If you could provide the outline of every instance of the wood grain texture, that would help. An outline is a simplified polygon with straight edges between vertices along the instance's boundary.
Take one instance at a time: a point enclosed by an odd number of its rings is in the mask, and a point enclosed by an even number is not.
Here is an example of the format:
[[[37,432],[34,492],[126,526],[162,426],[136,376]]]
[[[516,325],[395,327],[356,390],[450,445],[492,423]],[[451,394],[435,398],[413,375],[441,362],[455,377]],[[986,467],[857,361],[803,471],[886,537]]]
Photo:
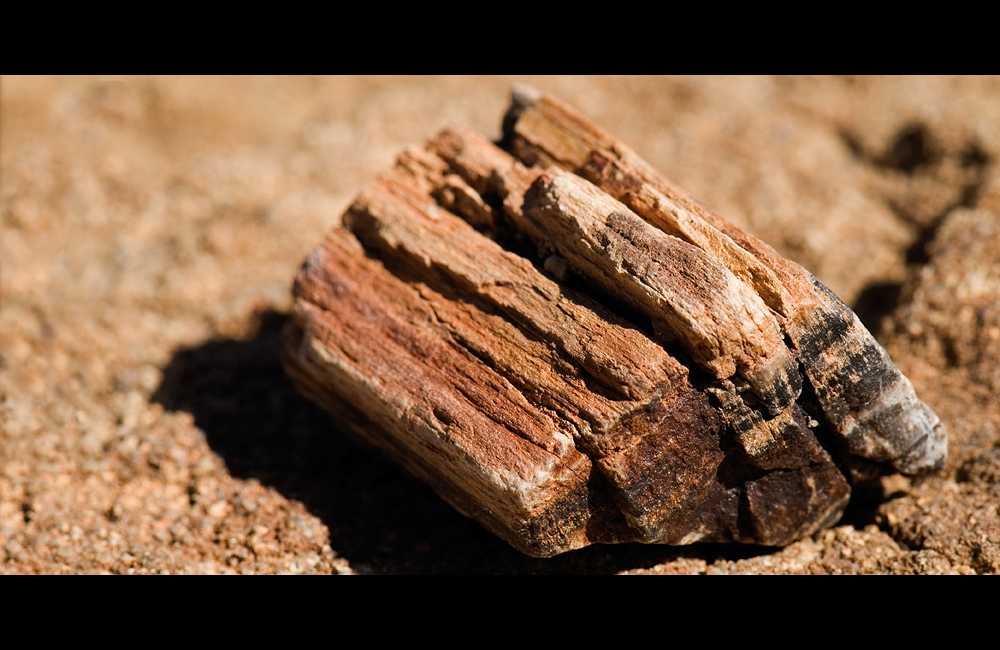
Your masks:
[[[543,160],[578,173],[632,209],[652,225],[698,246],[754,289],[773,311],[784,317],[783,327],[822,407],[825,418],[853,456],[890,463],[901,472],[919,472],[941,466],[947,453],[947,433],[937,416],[917,398],[910,383],[849,308],[805,269],[777,254],[771,247],[704,208],[647,164],[640,157],[567,106],[551,98],[522,92],[505,119],[507,141],[520,159],[529,162]]]
[[[881,463],[910,472],[932,467],[943,458],[943,429],[852,313],[801,268],[694,203],[623,146],[557,101],[520,92],[505,120],[505,150],[462,128],[447,129],[425,146],[402,153],[395,167],[363,191],[295,278],[295,315],[285,335],[285,366],[302,391],[329,410],[351,434],[385,452],[465,513],[529,555],[549,556],[596,542],[688,543],[705,540],[782,545],[837,521],[851,494],[842,469]],[[819,443],[832,437],[841,441],[828,450]]]

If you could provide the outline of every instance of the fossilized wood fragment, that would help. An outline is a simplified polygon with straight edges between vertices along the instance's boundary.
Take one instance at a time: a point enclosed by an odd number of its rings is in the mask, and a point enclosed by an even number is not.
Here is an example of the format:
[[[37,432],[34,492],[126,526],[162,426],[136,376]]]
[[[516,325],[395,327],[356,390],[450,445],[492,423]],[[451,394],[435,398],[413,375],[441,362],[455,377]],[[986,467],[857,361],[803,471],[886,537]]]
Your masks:
[[[453,128],[400,156],[396,166],[363,191],[295,278],[295,314],[285,334],[284,363],[301,391],[328,409],[349,433],[382,451],[432,486],[441,496],[525,553],[545,557],[597,542],[689,543],[700,540],[784,544],[836,521],[850,497],[850,484],[839,468],[852,454],[912,470],[935,464],[923,442],[941,429],[902,378],[880,348],[858,347],[857,319],[802,270],[729,234],[727,223],[705,217],[610,137],[549,99],[521,97],[505,123],[514,155],[464,129]],[[846,444],[827,451],[817,431],[837,432]],[[928,415],[919,429],[912,407]],[[889,376],[895,389],[877,385]]]

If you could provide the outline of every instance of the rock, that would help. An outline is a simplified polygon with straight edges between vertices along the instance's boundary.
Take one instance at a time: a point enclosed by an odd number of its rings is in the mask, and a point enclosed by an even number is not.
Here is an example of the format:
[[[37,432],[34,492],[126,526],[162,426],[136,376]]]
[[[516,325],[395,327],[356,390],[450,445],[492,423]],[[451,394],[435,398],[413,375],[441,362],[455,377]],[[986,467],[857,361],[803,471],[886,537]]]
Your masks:
[[[836,522],[850,498],[850,480],[880,472],[921,473],[942,466],[948,446],[944,427],[848,307],[806,271],[760,241],[697,204],[619,142],[556,100],[521,90],[506,117],[503,149],[461,128],[446,129],[423,148],[405,152],[395,166],[362,193],[297,274],[295,313],[285,335],[285,366],[301,391],[331,412],[355,437],[378,448],[431,486],[450,503],[529,555],[546,557],[597,542],[689,543],[707,541],[784,545]]]

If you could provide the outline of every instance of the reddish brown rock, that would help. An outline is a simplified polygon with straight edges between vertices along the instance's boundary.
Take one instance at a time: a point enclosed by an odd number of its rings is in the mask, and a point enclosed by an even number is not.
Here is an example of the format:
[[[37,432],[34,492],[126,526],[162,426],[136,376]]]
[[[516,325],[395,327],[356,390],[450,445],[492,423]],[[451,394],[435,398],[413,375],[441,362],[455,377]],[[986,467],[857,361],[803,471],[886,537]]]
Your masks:
[[[783,545],[837,521],[850,496],[849,477],[879,471],[923,472],[943,463],[947,440],[942,425],[850,310],[807,272],[750,235],[702,208],[621,144],[557,101],[521,91],[505,121],[506,151],[461,128],[445,131],[423,148],[403,153],[396,166],[361,194],[323,244],[306,260],[295,282],[295,315],[285,335],[285,366],[302,391],[328,409],[359,438],[375,446],[426,482],[454,506],[529,555],[549,556],[593,543],[728,541]]]

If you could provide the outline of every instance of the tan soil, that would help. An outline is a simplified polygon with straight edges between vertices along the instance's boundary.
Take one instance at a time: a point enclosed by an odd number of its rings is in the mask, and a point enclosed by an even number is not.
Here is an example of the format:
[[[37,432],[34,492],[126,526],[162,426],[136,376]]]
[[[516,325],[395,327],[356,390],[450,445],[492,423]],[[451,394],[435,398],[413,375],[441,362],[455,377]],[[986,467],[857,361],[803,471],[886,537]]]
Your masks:
[[[3,78],[0,85],[0,573],[610,573],[997,573],[1000,569],[1000,218],[1000,78],[495,78]],[[328,417],[296,394],[276,360],[277,335],[290,305],[289,286],[298,265],[361,188],[391,163],[396,153],[454,121],[496,137],[511,85],[524,81],[575,105],[708,205],[806,266],[856,309],[950,429],[952,454],[944,471],[922,480],[891,477],[858,490],[841,525],[781,550],[734,546],[593,547],[545,561],[526,558],[452,510],[424,486],[342,437]]]

